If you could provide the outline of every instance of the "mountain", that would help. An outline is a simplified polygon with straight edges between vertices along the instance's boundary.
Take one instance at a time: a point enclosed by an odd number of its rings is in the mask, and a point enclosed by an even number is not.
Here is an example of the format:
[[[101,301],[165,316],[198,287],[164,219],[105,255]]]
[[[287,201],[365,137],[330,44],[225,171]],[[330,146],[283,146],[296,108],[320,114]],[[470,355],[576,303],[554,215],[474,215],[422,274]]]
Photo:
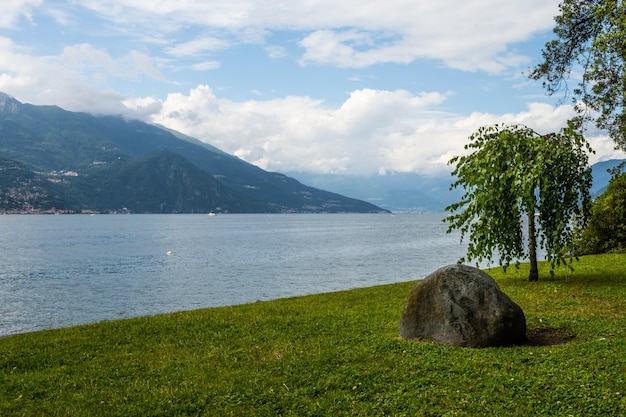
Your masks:
[[[89,189],[98,191],[89,193],[81,200],[91,207],[122,207],[124,211],[156,213],[205,213],[209,211],[236,212],[247,212],[264,211],[264,205],[242,201],[236,194],[217,180],[212,175],[190,163],[183,157],[171,151],[156,151],[126,162],[113,162],[106,176],[94,176],[87,178],[85,182],[90,185]]]
[[[591,191],[592,197],[596,198],[600,195],[605,191],[612,176],[609,170],[616,168],[619,165],[626,162],[626,160],[609,160],[607,161],[599,162],[593,165],[592,168],[593,183],[592,184]]]
[[[36,173],[27,169],[25,165],[16,161],[0,158],[0,206],[3,212],[20,212],[36,210],[40,212],[51,212],[62,211],[70,209],[71,204],[62,198],[63,191],[59,186],[42,175]]]
[[[340,175],[336,174],[318,174],[299,172],[290,172],[288,174],[307,184],[370,202],[386,209],[396,212],[441,212],[449,205],[459,200],[462,195],[461,190],[449,190],[453,179],[449,174],[431,175],[425,175],[410,173],[393,173],[385,175],[373,176]]]
[[[367,201],[394,212],[443,212],[448,205],[460,201],[463,193],[462,189],[449,190],[454,178],[449,174],[425,175],[411,173],[394,173],[377,176],[363,176],[328,174],[319,174],[300,172],[289,172],[288,174],[307,184],[355,198]],[[607,186],[611,177],[607,171],[625,160],[611,160],[597,163],[592,166],[593,183],[590,191],[593,198],[603,193]]]
[[[322,212],[385,212],[374,204],[307,186],[283,174],[265,171],[198,140],[158,126],[116,116],[96,116],[86,113],[70,112],[55,106],[39,106],[24,104],[5,94],[0,95],[0,196],[9,196],[0,201],[0,211],[10,212],[31,211],[38,212],[50,210],[73,212],[81,211],[159,213],[225,212],[237,213]]]

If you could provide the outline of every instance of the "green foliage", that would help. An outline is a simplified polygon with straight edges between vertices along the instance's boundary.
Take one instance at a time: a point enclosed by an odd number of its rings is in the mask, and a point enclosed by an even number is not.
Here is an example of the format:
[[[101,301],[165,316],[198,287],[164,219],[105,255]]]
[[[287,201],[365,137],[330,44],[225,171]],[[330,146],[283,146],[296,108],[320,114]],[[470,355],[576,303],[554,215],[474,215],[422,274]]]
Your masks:
[[[398,325],[412,282],[264,302],[108,322],[0,338],[0,416],[362,416],[551,416],[624,415],[626,411],[626,339],[625,256],[604,255],[584,258],[566,282],[563,276],[537,283],[525,283],[518,277],[527,271],[527,264],[503,274],[501,269],[490,271],[503,290],[524,309],[529,329],[553,329],[576,337],[567,344],[502,348],[466,349],[407,341],[398,337]]]
[[[571,94],[566,84],[569,78],[579,79],[579,71],[583,78],[572,92],[572,98],[580,113],[580,122],[589,116],[588,109],[599,113],[595,124],[602,129],[607,129],[619,147],[626,150],[626,69],[625,65],[626,51],[626,5],[623,1],[613,0],[564,0],[560,5],[560,14],[555,17],[556,25],[554,29],[556,39],[549,41],[543,49],[543,62],[533,69],[529,77],[537,80],[544,79],[543,86],[551,94],[564,89],[567,95]]]
[[[524,126],[495,125],[481,128],[470,137],[470,143],[464,148],[473,151],[469,155],[454,157],[449,164],[457,164],[453,173],[458,178],[451,188],[463,187],[465,193],[459,202],[446,207],[452,214],[443,220],[449,224],[448,232],[460,228],[462,238],[469,234],[467,260],[490,261],[498,254],[500,266],[506,267],[520,259],[530,257],[531,263],[536,263],[535,213],[538,212],[539,234],[539,244],[546,250],[547,256],[554,266],[566,261],[565,250],[572,238],[571,220],[575,215],[584,220],[590,197],[591,176],[587,152],[591,152],[588,143],[571,125],[559,132],[542,136]],[[528,249],[524,245],[523,218],[528,217],[529,226]]]
[[[611,251],[626,249],[626,173],[613,178],[610,182],[606,190],[592,205],[588,224],[578,230],[578,235],[574,246],[576,253],[580,255],[604,253]]]

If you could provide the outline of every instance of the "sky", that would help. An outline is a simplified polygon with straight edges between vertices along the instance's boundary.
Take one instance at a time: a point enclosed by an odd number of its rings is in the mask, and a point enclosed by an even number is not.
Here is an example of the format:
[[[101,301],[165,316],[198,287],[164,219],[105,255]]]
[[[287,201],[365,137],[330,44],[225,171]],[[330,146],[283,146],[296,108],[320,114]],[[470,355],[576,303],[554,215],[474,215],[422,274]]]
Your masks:
[[[346,174],[370,176],[398,173],[437,174],[451,170],[446,161],[463,152],[469,136],[481,126],[499,123],[523,124],[542,134],[560,130],[572,114],[572,104],[546,95],[539,82],[528,80],[527,73],[540,62],[542,46],[552,38],[553,18],[558,12],[558,0],[439,0],[435,1],[391,0],[381,1],[353,0],[2,0],[0,7],[0,90],[25,103],[59,106],[67,110],[103,114],[115,114],[159,124],[194,137],[270,171]],[[590,129],[586,136],[596,152],[590,162],[626,157],[604,133]]]

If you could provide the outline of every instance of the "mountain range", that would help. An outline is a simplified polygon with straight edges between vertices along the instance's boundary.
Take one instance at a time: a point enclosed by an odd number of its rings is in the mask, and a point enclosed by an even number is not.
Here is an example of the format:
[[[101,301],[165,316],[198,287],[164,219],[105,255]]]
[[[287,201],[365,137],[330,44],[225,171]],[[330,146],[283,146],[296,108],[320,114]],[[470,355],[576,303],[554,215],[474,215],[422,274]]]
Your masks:
[[[453,179],[449,174],[425,175],[410,173],[396,173],[375,176],[335,175],[294,172],[279,173],[266,171],[201,141],[163,127],[115,116],[101,116],[67,111],[55,106],[39,106],[24,104],[0,92],[0,213],[51,212],[216,213],[282,213],[289,212],[312,213],[359,212],[440,212],[461,198],[462,190],[449,190]],[[593,180],[592,195],[599,196],[609,183],[610,175],[607,171],[623,161],[611,160],[592,165]]]
[[[462,195],[462,191],[449,189],[453,179],[450,174],[441,174],[425,175],[414,173],[391,173],[384,175],[366,176],[330,174],[322,174],[299,172],[288,172],[287,174],[306,184],[367,201],[394,212],[412,212],[416,213],[425,212],[442,212],[446,206],[458,201]]]
[[[463,193],[463,189],[456,189],[450,190],[450,185],[454,182],[454,178],[448,173],[427,175],[414,173],[394,173],[383,175],[365,177],[361,176],[306,173],[302,172],[287,172],[286,174],[298,179],[304,183],[355,198],[367,201],[394,212],[442,212],[450,204],[460,201]],[[593,198],[597,197],[604,192],[612,175],[608,171],[626,160],[610,160],[597,163],[591,166],[593,181],[590,191]]]
[[[386,212],[375,204],[308,186],[284,174],[266,171],[198,140],[158,126],[117,116],[101,116],[67,111],[55,106],[38,106],[22,103],[8,95],[0,93],[0,212],[16,213],[35,212],[97,212],[168,213],[286,213]]]

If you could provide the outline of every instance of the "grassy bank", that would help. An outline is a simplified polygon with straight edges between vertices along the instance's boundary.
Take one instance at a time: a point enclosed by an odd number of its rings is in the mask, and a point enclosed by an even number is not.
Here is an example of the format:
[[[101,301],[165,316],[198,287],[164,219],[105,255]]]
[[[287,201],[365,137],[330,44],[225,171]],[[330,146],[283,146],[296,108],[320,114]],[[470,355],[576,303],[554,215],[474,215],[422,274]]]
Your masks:
[[[567,282],[562,272],[551,281],[547,270],[542,270],[542,282],[527,283],[527,269],[491,272],[505,292],[525,310],[529,329],[557,329],[559,334],[575,337],[569,343],[545,346],[523,346],[508,348],[466,349],[405,341],[398,337],[399,318],[412,283],[403,283],[334,293],[104,323],[19,335],[0,339],[0,416],[144,416],[347,415],[379,416],[501,415],[626,415],[626,254],[582,258]]]

